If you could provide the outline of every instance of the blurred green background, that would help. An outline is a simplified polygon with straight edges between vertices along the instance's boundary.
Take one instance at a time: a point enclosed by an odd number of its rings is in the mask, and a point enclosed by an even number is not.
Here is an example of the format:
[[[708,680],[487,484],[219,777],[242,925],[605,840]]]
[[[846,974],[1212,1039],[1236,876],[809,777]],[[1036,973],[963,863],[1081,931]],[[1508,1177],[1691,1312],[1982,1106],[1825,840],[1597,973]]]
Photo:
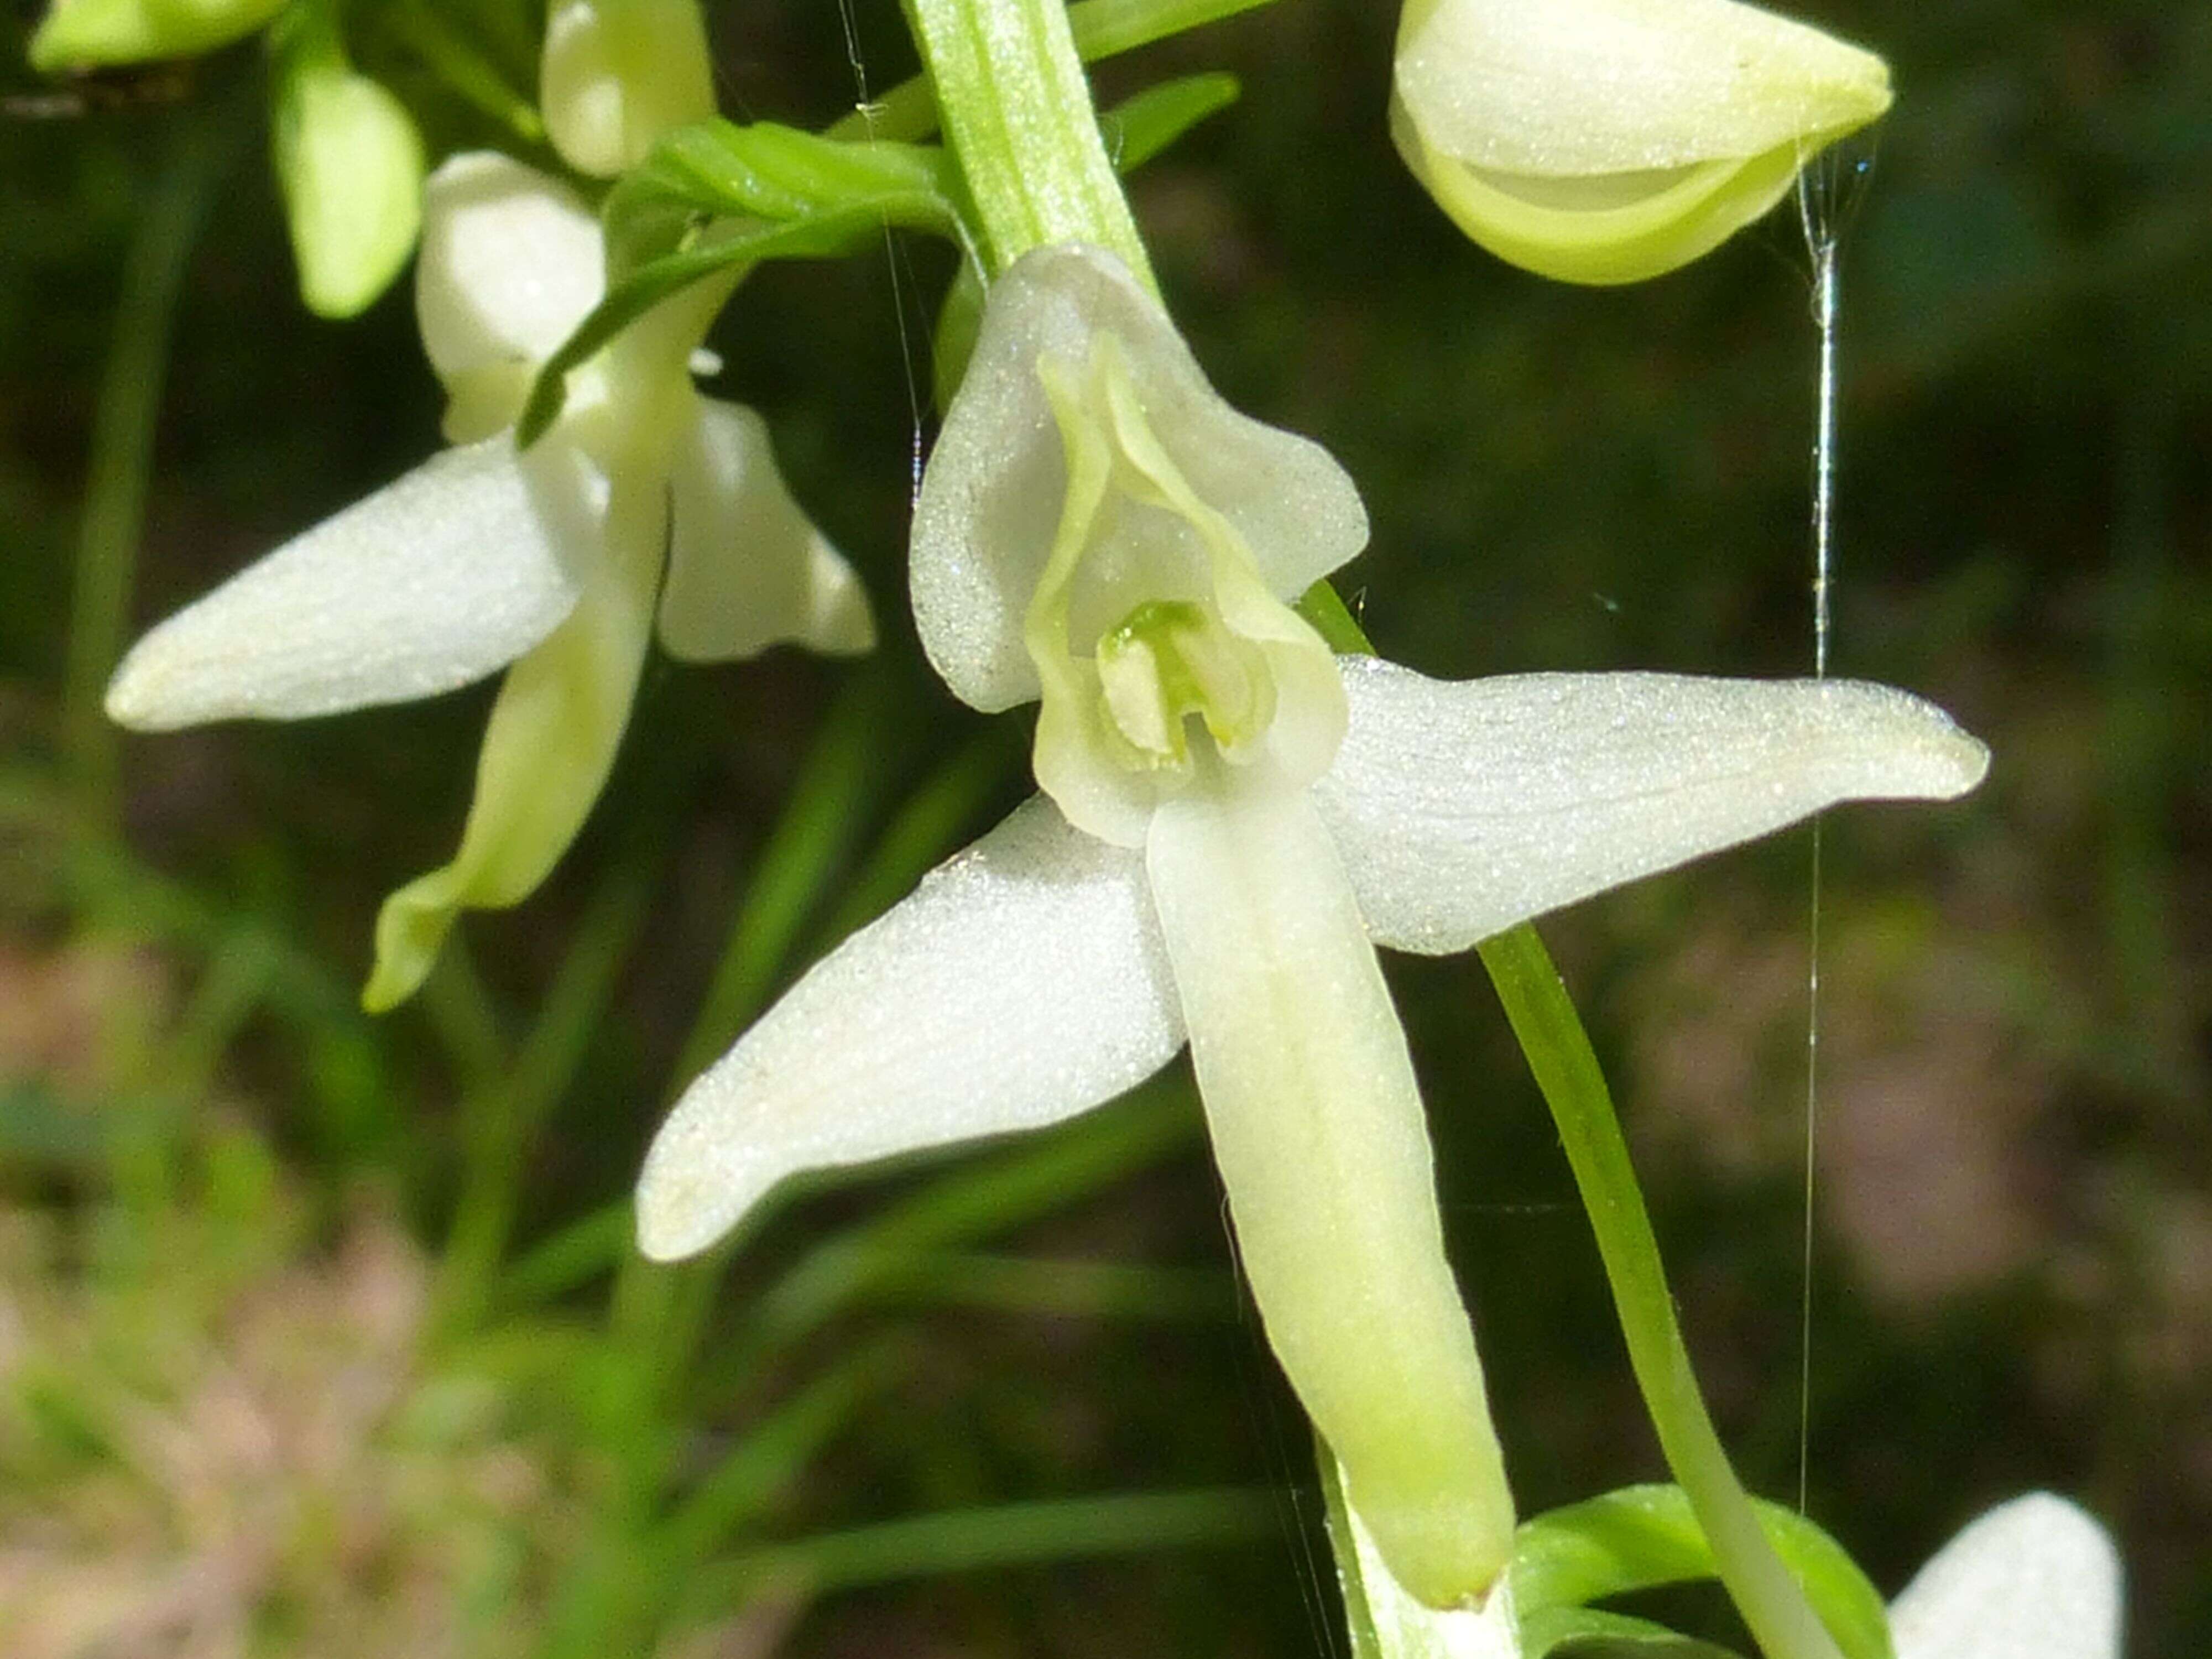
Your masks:
[[[128,458],[134,400],[157,424],[150,473],[110,465],[94,544],[137,554],[131,632],[430,451],[438,408],[403,289],[351,325],[313,321],[296,302],[265,155],[260,59],[248,46],[171,82],[53,98],[21,68],[18,15],[0,79],[0,1650],[14,1655],[1333,1654],[1333,1593],[1303,1431],[1240,1304],[1193,1102],[1178,1076],[1060,1134],[796,1196],[708,1268],[647,1271],[628,1258],[624,1190],[670,1089],[795,972],[1022,793],[1023,725],[977,720],[927,678],[904,617],[900,556],[944,253],[920,245],[751,279],[717,328],[718,390],[763,408],[797,492],[864,571],[889,645],[857,672],[786,654],[722,671],[650,665],[616,784],[552,884],[515,914],[477,918],[417,1004],[380,1023],[353,1012],[375,902],[453,844],[488,692],[291,726],[231,726],[118,743],[84,715],[111,653],[82,517],[94,453]],[[1834,666],[1933,696],[1995,749],[1990,783],[1955,808],[1844,811],[1827,828],[1808,1504],[1889,1590],[1970,1514],[2035,1485],[2078,1496],[2122,1536],[2136,1659],[2212,1652],[2212,823],[2204,736],[2212,679],[2212,6],[1837,1],[1807,14],[1888,54],[1900,93],[1843,226],[1842,448]],[[1807,514],[1814,361],[1803,234],[1786,210],[1688,271],[1626,291],[1571,291],[1512,273],[1462,242],[1397,164],[1382,125],[1393,12],[1362,0],[1289,0],[1100,68],[1103,100],[1173,73],[1230,68],[1246,91],[1133,185],[1176,313],[1231,400],[1327,442],[1366,492],[1376,538],[1340,583],[1384,651],[1444,676],[1549,667],[1798,673],[1811,661]],[[1796,1494],[1808,841],[1800,833],[1589,903],[1546,925],[1614,1076],[1715,1414],[1755,1487]],[[1526,1510],[1660,1473],[1550,1126],[1474,960],[1390,963],[1429,1096],[1450,1231]],[[912,69],[894,8],[816,0],[709,1],[726,113],[820,125]],[[423,92],[441,143],[486,136]],[[1668,1604],[1725,1631],[1716,1597]]]

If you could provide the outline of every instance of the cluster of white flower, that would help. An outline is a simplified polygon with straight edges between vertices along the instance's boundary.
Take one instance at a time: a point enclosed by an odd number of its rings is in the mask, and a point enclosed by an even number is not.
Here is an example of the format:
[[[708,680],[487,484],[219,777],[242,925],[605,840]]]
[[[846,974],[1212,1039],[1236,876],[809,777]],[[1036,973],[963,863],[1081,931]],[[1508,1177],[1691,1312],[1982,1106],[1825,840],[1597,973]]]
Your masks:
[[[1420,1097],[1375,947],[1451,953],[1564,904],[1853,799],[1954,798],[1983,776],[1986,751],[1929,703],[1875,684],[1550,673],[1447,684],[1375,657],[1335,655],[1293,604],[1364,547],[1368,522],[1352,480],[1313,442],[1251,421],[1218,398],[1158,301],[1108,252],[1070,242],[1030,251],[994,277],[972,357],[921,482],[910,551],[915,616],[929,658],[957,696],[986,711],[1037,700],[1035,798],[819,964],[685,1093],[648,1154],[637,1200],[642,1248],[663,1259],[701,1250],[791,1175],[1053,1122],[1113,1097],[1189,1047],[1252,1291],[1285,1372],[1342,1466],[1351,1506],[1397,1585],[1427,1608],[1468,1608],[1465,1652],[1514,1650],[1481,1602],[1510,1553],[1515,1519],[1468,1322],[1444,1255]],[[538,884],[577,831],[611,765],[649,638],[686,660],[741,658],[782,639],[836,653],[867,649],[874,630],[853,574],[788,496],[759,416],[697,393],[690,364],[731,284],[709,281],[659,305],[579,373],[557,424],[525,453],[511,431],[533,376],[604,295],[600,229],[568,185],[497,155],[448,159],[422,187],[416,304],[453,447],[279,550],[146,636],[115,675],[110,711],[149,730],[234,716],[295,717],[437,694],[506,666],[458,854],[386,902],[366,1000],[386,1008],[413,992],[461,908],[514,904]],[[1627,282],[1691,260],[1774,204],[1809,155],[1887,106],[1881,59],[1735,0],[1411,0],[1400,33],[1393,125],[1409,165],[1471,236],[1530,270],[1577,282]],[[2108,1659],[2118,1651],[2118,1566],[2101,1530],[2067,1504],[2034,1498],[1987,1516],[1932,1565],[1894,1608],[1904,1659]],[[635,164],[661,133],[713,112],[696,0],[560,0],[547,24],[541,95],[545,132],[578,173],[605,177]],[[126,12],[140,26],[160,8],[68,0],[49,32]]]

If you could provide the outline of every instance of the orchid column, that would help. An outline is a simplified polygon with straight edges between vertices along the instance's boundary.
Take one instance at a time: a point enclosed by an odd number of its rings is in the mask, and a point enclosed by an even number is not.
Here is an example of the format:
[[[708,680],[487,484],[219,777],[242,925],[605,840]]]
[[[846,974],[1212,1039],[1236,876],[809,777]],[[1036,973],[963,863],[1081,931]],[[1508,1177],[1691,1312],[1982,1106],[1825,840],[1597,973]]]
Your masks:
[[[1190,488],[1148,428],[1146,391],[1175,389],[1109,350],[1093,356],[1081,382],[1046,386],[1073,474],[1063,517],[1026,629],[1043,696],[1037,746],[1038,781],[1079,828],[1143,852],[1246,1272],[1275,1351],[1307,1409],[1344,1467],[1352,1503],[1400,1581],[1431,1606],[1479,1601],[1509,1556],[1515,1517],[1471,1331],[1443,1250],[1425,1123],[1410,1057],[1351,887],[1306,785],[1330,764],[1345,729],[1346,700],[1322,640],[1273,596],[1236,534]],[[1106,250],[1148,286],[1150,267],[1110,163],[1060,0],[910,0],[907,9],[987,239],[994,276],[1036,248],[1079,242]],[[1073,566],[1086,536],[1077,495],[1099,511],[1115,471],[1149,495],[1209,544],[1212,602],[1133,609],[1093,659],[1071,657],[1066,626],[1073,594]],[[1364,545],[1366,524],[1355,492],[1325,455],[1244,457],[1255,435],[1226,433],[1216,452],[1307,483],[1283,517],[1311,507],[1311,581]],[[947,428],[946,445],[1003,429],[988,416]],[[1194,714],[1210,734],[1185,754],[1182,726]],[[917,607],[925,605],[920,545],[929,527],[917,522]],[[1255,766],[1238,746],[1264,744],[1274,751]],[[1156,334],[1127,306],[1132,335]]]

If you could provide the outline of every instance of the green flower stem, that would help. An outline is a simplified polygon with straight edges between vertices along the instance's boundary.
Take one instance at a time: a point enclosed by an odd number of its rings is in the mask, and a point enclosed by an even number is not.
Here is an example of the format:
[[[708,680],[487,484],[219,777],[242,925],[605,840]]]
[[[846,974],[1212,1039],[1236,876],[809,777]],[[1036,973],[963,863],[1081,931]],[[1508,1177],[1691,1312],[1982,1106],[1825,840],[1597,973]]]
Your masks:
[[[1267,0],[1079,0],[1066,10],[1076,52],[1082,63],[1093,62],[1271,3]],[[914,142],[927,138],[939,125],[937,102],[927,76],[917,76],[898,84],[828,128],[825,135],[840,139]]]
[[[1602,1073],[1558,971],[1534,927],[1525,924],[1480,945],[1480,952],[1553,1115],[1598,1242],[1636,1376],[1666,1457],[1712,1548],[1719,1576],[1768,1659],[1840,1659],[1839,1650],[1769,1541],[1717,1437],[1700,1394],[1674,1314],[1657,1246]]]
[[[1097,112],[1062,0],[905,0],[905,12],[935,91],[939,113],[981,222],[994,275],[1033,248],[1073,241],[1093,243],[1115,254],[1147,285],[1156,287],[1149,260],[1101,136]]]
[[[67,650],[61,725],[68,769],[86,826],[112,830],[119,811],[118,732],[103,712],[104,687],[118,659],[127,623],[173,318],[183,277],[219,168],[230,149],[212,133],[204,118],[186,115],[141,214],[125,258],[118,315],[95,408],[89,472],[81,521]]]
[[[1324,1499],[1325,1529],[1337,1568],[1339,1587],[1345,1613],[1350,1659],[1414,1659],[1386,1652],[1358,1559],[1340,1468],[1327,1442],[1316,1435],[1314,1446],[1317,1478]]]

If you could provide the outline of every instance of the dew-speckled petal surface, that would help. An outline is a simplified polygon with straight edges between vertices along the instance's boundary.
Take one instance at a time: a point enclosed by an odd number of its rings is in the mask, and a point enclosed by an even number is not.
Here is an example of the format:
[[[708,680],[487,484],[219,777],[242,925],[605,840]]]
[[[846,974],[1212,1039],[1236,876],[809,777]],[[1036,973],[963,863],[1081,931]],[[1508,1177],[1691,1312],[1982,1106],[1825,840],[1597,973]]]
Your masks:
[[[1090,362],[1093,336],[1103,330],[1118,337],[1147,420],[1194,490],[1244,538],[1276,596],[1288,599],[1357,554],[1367,541],[1367,518],[1351,479],[1318,444],[1243,416],[1218,396],[1164,312],[1109,254],[1074,245],[1036,250],[1018,261],[993,285],[975,351],[926,470],[915,514],[910,573],[915,618],[926,650],[956,695],[981,709],[1000,710],[1039,695],[1038,676],[1023,643],[1024,617],[1055,538],[1067,482],[1062,439],[1037,368],[1047,353],[1079,372]]]
[[[1787,16],[1730,0],[1411,0],[1403,15],[1395,61],[1395,91],[1430,143],[1468,167],[1553,179],[1658,171],[1756,154],[1875,119],[1890,102],[1887,68],[1880,57]]]
[[[1972,1521],[1923,1567],[1890,1608],[1897,1659],[2119,1659],[2123,1632],[2122,1565],[2112,1540],[2100,1525],[2079,1507],[2051,1493],[2039,1492],[1999,1505]]]
[[[1162,805],[1153,817],[1145,856],[1242,1260],[1270,1343],[1316,1428],[1344,1465],[1346,1493],[1401,1583],[1431,1607],[1477,1602],[1509,1556],[1515,1521],[1472,1334],[1444,1250],[1425,1114],[1404,1034],[1333,846],[1304,790],[1265,779],[1219,776]]]
[[[805,1170],[867,1164],[905,1152],[1054,1123],[1111,1098],[1153,1073],[1179,1049],[1184,1036],[1138,854],[1109,847],[1070,828],[1048,800],[1036,798],[927,878],[909,897],[826,957],[687,1091],[649,1151],[637,1194],[640,1245],[653,1259],[678,1259],[710,1245],[780,1181]]]
[[[579,590],[510,441],[501,437],[443,452],[393,483],[301,534],[151,630],[123,660],[106,693],[110,717],[137,730],[166,730],[232,717],[296,718],[433,696],[475,680],[512,660],[548,635],[572,609]]]
[[[1372,657],[1340,659],[1352,717],[1334,766],[1314,788],[1374,939],[1391,947],[1434,955],[1455,951],[1536,915],[1640,877],[1766,834],[1841,800],[1953,799],[1975,786],[1987,769],[1987,750],[1932,704],[1891,687],[1842,680],[1759,682],[1651,674],[1536,674],[1443,683]]]

